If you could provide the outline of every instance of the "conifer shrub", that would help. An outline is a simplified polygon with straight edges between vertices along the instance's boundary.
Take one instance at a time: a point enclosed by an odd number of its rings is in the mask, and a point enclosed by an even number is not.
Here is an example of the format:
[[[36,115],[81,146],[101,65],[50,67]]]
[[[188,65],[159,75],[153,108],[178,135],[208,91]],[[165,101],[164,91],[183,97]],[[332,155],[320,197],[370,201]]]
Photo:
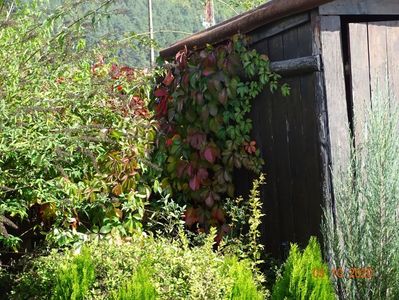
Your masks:
[[[151,275],[149,269],[145,264],[140,264],[137,270],[132,277],[132,279],[125,284],[118,292],[115,298],[117,300],[153,300],[157,298],[156,290],[154,286],[151,281]]]
[[[231,276],[233,283],[230,295],[226,299],[233,300],[264,300],[264,294],[260,292],[258,288],[253,279],[253,275],[250,264],[246,261],[239,262],[235,257],[227,259],[226,264],[229,269],[229,276]]]
[[[87,248],[83,248],[82,253],[78,255],[70,262],[63,265],[57,273],[55,283],[53,300],[80,300],[84,298],[95,278],[94,264],[91,258],[91,254]]]
[[[322,299],[324,300],[335,299],[334,291],[329,276],[329,272],[327,266],[322,259],[320,247],[315,237],[312,237],[303,253],[296,244],[291,245],[289,256],[283,266],[283,270],[282,274],[277,280],[273,288],[272,299],[275,300],[287,299],[304,300],[317,300]]]

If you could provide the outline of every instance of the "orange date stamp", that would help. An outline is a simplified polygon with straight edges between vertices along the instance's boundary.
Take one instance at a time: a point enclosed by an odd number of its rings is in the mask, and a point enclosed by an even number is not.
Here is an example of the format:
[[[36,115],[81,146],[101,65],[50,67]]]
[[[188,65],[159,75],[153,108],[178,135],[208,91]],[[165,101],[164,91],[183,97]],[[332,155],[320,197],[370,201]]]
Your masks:
[[[336,278],[340,279],[344,278],[355,279],[371,279],[373,276],[373,269],[370,267],[354,268],[350,268],[346,269],[339,267],[341,268],[333,268],[331,271],[331,275]],[[322,278],[326,276],[327,275],[325,269],[321,268],[314,268],[312,271],[312,276],[315,278]]]

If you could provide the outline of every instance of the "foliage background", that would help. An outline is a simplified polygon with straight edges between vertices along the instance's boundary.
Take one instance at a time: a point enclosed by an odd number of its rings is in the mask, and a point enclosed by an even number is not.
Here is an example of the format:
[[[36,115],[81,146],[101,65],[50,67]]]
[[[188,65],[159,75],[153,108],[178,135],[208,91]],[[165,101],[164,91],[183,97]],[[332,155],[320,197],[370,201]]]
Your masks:
[[[148,38],[148,0],[114,0],[108,8],[108,14],[106,18],[99,19],[96,28],[88,34],[87,38],[90,44],[94,44],[102,41],[104,37],[113,41],[116,48],[115,53],[123,63],[137,67],[149,67],[150,42]],[[160,49],[169,46],[174,42],[196,32],[205,29],[203,22],[204,8],[204,1],[196,0],[155,0],[153,3],[153,15],[154,37],[156,49]],[[249,4],[250,1],[243,3],[232,1],[223,1],[215,0],[214,2],[216,23],[223,21],[253,6],[253,3]],[[83,14],[88,10],[96,7],[95,1],[90,3],[85,3],[74,13]],[[61,5],[62,0],[50,0],[46,6],[49,13]]]

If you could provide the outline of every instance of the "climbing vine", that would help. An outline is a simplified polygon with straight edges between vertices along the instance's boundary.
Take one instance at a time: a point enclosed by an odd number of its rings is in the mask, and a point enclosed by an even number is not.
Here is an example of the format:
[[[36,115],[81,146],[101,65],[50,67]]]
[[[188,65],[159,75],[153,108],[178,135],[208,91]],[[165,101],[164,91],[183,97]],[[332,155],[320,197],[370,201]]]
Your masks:
[[[199,226],[200,230],[208,230],[210,225],[220,227],[225,223],[225,216],[220,204],[224,197],[234,195],[233,174],[234,168],[246,168],[256,173],[260,172],[263,162],[256,144],[250,137],[253,122],[247,117],[251,109],[251,101],[267,87],[273,92],[279,90],[286,96],[289,92],[289,86],[279,84],[280,76],[270,70],[270,63],[268,57],[247,48],[247,39],[241,36],[235,36],[230,42],[214,47],[208,45],[205,49],[191,51],[186,48],[177,53],[173,62],[165,64],[167,71],[155,91],[156,102],[155,111],[160,124],[158,140],[158,149],[155,157],[158,164],[165,166],[162,176],[162,186],[170,188],[174,198],[187,205],[185,220],[188,227]]]

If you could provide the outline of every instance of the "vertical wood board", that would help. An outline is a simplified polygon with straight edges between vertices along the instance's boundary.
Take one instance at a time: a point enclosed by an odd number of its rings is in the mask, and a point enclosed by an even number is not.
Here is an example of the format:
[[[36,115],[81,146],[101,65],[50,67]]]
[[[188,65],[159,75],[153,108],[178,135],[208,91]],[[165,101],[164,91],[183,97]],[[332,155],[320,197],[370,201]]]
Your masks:
[[[341,25],[340,18],[336,16],[323,16],[320,23],[321,29],[321,38],[326,96],[330,142],[331,148],[332,168],[339,170],[346,167],[349,161],[351,140],[350,139],[347,110],[347,103],[345,86],[344,67],[341,37]]]
[[[314,73],[315,104],[314,102],[315,107],[317,135],[319,158],[320,182],[320,189],[322,201],[322,205],[330,207],[333,206],[333,200],[331,168],[331,148],[328,130],[328,118],[325,91],[324,73],[320,71]],[[311,12],[312,36],[312,51],[313,55],[322,55],[321,36],[321,17],[317,9]]]
[[[313,72],[297,73],[283,76],[282,83],[287,82],[291,88],[291,96],[283,97],[279,91],[272,93],[266,89],[255,99],[250,115],[253,122],[253,129],[252,138],[257,139],[257,144],[265,161],[264,171],[267,179],[266,185],[262,187],[261,194],[263,202],[263,211],[266,215],[261,226],[262,240],[268,250],[278,257],[282,257],[283,253],[289,249],[289,242],[297,242],[302,245],[306,244],[310,235],[319,235],[322,198],[320,158],[320,144],[318,130],[318,116],[316,112],[316,87],[316,76]],[[302,23],[259,41],[251,46],[261,53],[267,54],[272,62],[303,58],[313,55],[312,27],[310,22]],[[237,190],[244,192],[241,188],[247,189],[248,184],[243,182],[251,181],[252,177],[239,169],[239,178],[234,180],[241,186]]]
[[[388,73],[387,40],[387,28],[384,21],[380,23],[368,23],[369,47],[370,73],[371,97],[372,101],[376,99],[387,99],[389,86],[388,85]]]
[[[389,96],[390,100],[395,102],[399,106],[399,21],[392,21],[390,22],[386,22],[387,28],[387,38],[388,74]]]
[[[364,141],[364,137],[367,124],[367,114],[374,101],[394,102],[398,103],[399,95],[399,66],[397,57],[399,53],[399,21],[387,21],[385,22],[355,23],[349,24],[350,42],[351,78],[352,88],[353,110],[355,125],[355,135],[356,147],[360,147]]]
[[[369,64],[368,37],[368,23],[351,23],[349,26],[350,57],[352,84],[352,98],[354,114],[354,133],[356,146],[360,145],[364,139],[362,132],[365,130],[367,108],[370,107],[371,103],[370,94],[371,94],[370,87]]]

